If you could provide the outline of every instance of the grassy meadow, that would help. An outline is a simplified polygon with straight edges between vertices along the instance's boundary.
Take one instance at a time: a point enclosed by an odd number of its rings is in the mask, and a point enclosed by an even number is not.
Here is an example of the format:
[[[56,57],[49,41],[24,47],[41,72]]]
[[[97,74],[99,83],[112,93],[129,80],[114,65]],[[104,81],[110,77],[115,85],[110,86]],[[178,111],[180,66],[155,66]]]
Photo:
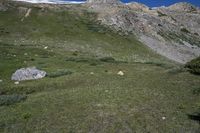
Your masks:
[[[153,52],[141,43],[132,35],[127,36],[118,34],[110,29],[100,26],[95,19],[96,15],[79,6],[69,7],[65,9],[61,8],[44,9],[36,6],[18,4],[14,6],[10,5],[9,11],[0,11],[0,81],[0,122],[0,132],[11,133],[25,133],[29,132],[40,133],[45,133],[49,132],[54,133],[83,133],[87,132],[92,133],[168,133],[196,133],[200,131],[200,126],[197,120],[200,107],[200,76],[191,74],[184,69],[182,65],[169,60]],[[47,77],[39,80],[23,81],[17,85],[11,80],[11,76],[18,68],[34,66],[47,72]],[[23,7],[32,8],[28,17],[24,17],[25,13]],[[117,75],[118,71],[124,71],[124,76]]]

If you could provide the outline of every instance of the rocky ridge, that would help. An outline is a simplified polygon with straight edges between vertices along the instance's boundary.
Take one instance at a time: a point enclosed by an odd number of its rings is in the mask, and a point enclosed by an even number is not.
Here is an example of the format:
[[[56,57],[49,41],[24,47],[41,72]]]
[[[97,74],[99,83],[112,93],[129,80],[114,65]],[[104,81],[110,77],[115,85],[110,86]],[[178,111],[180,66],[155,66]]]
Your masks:
[[[164,7],[156,8],[151,9],[145,5],[136,2],[125,4],[112,5],[108,2],[107,6],[104,2],[100,4],[96,4],[95,0],[94,1],[95,6],[91,5],[92,1],[88,0],[86,6],[92,7],[91,10],[99,13],[98,19],[102,24],[113,28],[118,31],[122,32],[126,34],[130,34],[131,33],[136,35],[142,42],[155,51],[160,54],[165,56],[170,59],[176,61],[180,63],[185,63],[194,58],[200,56],[200,41],[199,37],[200,33],[200,13],[198,8],[190,4],[184,3],[177,3],[173,5],[168,7]],[[119,2],[116,0],[115,3]]]

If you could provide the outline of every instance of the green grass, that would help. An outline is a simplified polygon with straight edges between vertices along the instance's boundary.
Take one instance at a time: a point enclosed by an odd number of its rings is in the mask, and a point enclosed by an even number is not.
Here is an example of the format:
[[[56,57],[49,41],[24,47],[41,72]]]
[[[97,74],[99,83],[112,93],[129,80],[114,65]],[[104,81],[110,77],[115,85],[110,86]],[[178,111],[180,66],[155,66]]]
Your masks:
[[[54,78],[66,75],[68,75],[72,74],[72,72],[68,70],[64,69],[66,70],[58,70],[54,72],[48,73],[47,76],[51,78]]]
[[[5,12],[0,12],[0,26],[5,31],[10,33],[3,32],[0,36],[0,81],[0,98],[3,98],[6,104],[1,104],[0,109],[0,132],[59,132],[101,132],[105,133],[118,132],[160,132],[164,133],[175,132],[198,132],[199,128],[199,123],[190,119],[188,115],[197,112],[200,107],[200,97],[193,91],[198,90],[200,83],[200,77],[181,70],[182,66],[166,59],[148,49],[133,36],[120,36],[111,30],[99,25],[94,19],[96,15],[85,10],[79,11],[76,6],[69,9],[48,10],[42,11],[38,8],[33,8],[30,16],[21,21],[22,14],[18,13],[17,9],[14,7]],[[16,85],[10,79],[12,74],[17,68],[35,66],[53,76],[54,78],[48,76],[39,80],[24,81]],[[122,70],[125,75],[120,77],[117,73]],[[27,99],[16,98],[14,96],[23,96]],[[166,117],[165,121],[161,117]],[[48,46],[48,49],[43,48]]]

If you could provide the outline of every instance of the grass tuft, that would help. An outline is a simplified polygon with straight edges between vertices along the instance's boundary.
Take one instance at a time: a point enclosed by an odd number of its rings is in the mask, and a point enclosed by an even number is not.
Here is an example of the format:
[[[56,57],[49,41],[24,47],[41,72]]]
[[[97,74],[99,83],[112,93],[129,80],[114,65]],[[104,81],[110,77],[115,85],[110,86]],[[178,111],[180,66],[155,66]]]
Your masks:
[[[59,70],[55,72],[52,72],[47,74],[47,77],[54,78],[63,76],[72,74],[72,72],[68,70],[64,69],[65,70]]]

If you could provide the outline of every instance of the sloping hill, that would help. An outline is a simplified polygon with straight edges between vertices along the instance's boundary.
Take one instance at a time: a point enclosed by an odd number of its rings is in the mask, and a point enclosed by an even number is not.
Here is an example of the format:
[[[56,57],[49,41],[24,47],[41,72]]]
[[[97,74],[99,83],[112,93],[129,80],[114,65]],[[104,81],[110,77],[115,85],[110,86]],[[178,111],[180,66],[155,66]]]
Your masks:
[[[96,4],[94,1],[92,5],[89,1],[88,8],[93,11],[98,12],[98,20],[102,23],[100,24],[106,25],[115,29],[115,30],[124,32],[126,34],[135,34],[139,40],[141,40],[143,43],[156,52],[170,59],[184,64],[189,61],[199,56],[200,56],[200,41],[199,37],[200,31],[200,9],[190,4],[184,3],[178,3],[169,7],[154,8],[152,9],[144,5],[138,3],[120,4],[115,5],[108,3]]]
[[[1,5],[4,9],[0,11],[0,119],[0,132],[97,132],[177,132],[181,131],[186,132],[198,132],[199,128],[199,123],[190,119],[191,118],[187,116],[199,111],[199,93],[200,77],[189,73],[184,70],[181,65],[171,61],[155,53],[150,49],[141,43],[132,35],[125,35],[100,25],[96,18],[98,14],[90,11],[83,5],[64,5],[34,4],[11,2],[6,2]],[[19,68],[34,66],[47,72],[48,76],[41,80],[27,81],[16,83],[10,80],[12,73]],[[118,75],[119,71],[123,71],[124,75]]]

